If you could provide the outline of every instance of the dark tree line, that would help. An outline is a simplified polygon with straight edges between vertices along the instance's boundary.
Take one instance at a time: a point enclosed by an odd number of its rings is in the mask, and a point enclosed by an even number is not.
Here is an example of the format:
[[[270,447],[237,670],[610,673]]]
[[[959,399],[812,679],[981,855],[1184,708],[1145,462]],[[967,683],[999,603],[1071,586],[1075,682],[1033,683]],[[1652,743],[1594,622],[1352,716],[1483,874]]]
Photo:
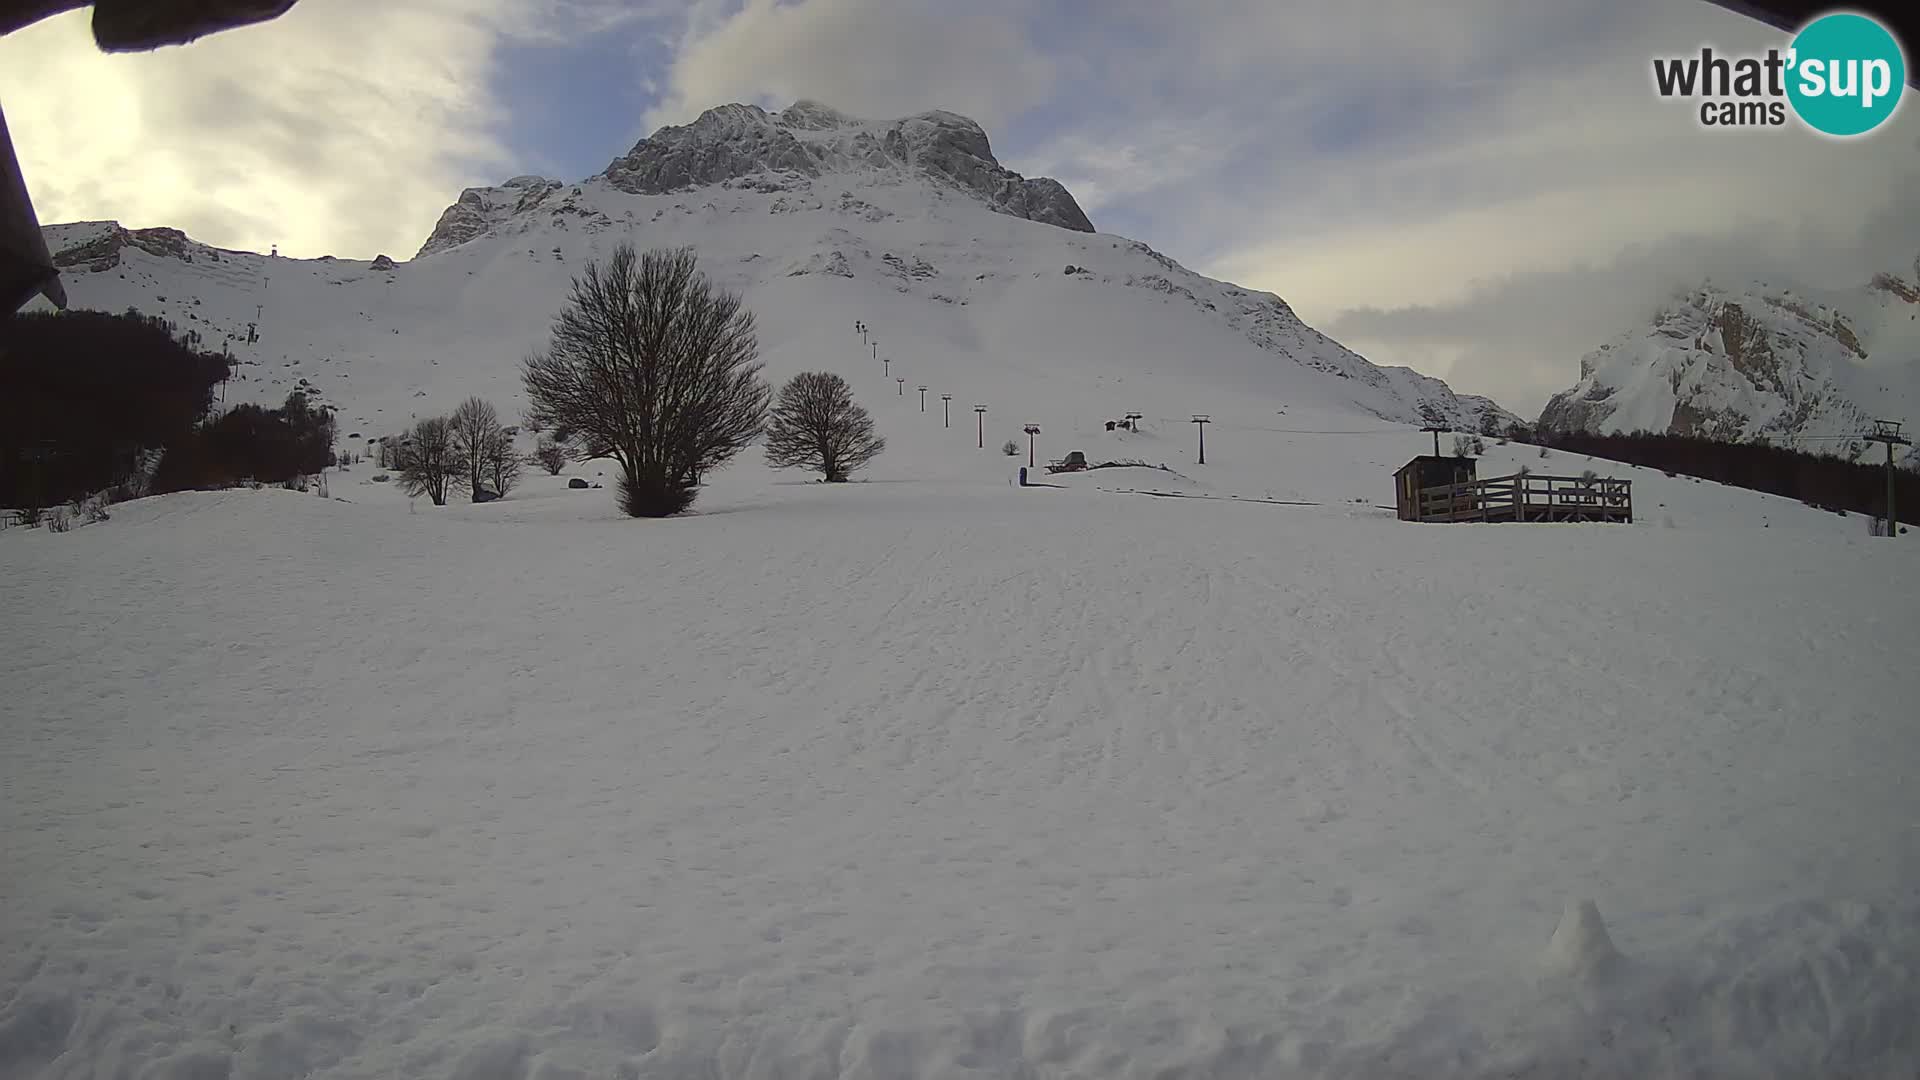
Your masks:
[[[1631,464],[1794,498],[1818,508],[1885,516],[1886,480],[1884,463],[1853,462],[1837,457],[1759,443],[1728,443],[1690,436],[1645,433],[1602,435],[1584,432],[1549,432],[1515,428],[1507,434],[1516,441]],[[1920,473],[1896,468],[1896,508],[1901,522],[1920,524]]]
[[[231,374],[227,358],[197,349],[197,334],[180,335],[174,324],[131,311],[118,315],[89,311],[20,315],[0,323],[0,505],[39,507],[73,501],[95,492],[122,488],[152,450],[162,452],[148,488],[152,493],[225,486],[245,479],[276,484],[320,472],[333,463],[334,418],[296,390],[279,409],[246,404],[212,416],[213,389]]]
[[[0,320],[0,506],[41,507],[70,501],[121,482],[137,467],[141,453],[165,447],[170,453],[189,439],[212,405],[214,388],[231,373],[226,359],[183,343],[172,323],[130,312],[120,315],[89,311],[31,313]]]
[[[276,410],[245,403],[205,422],[169,446],[153,479],[153,493],[225,487],[246,480],[272,485],[321,472],[334,463],[335,421],[329,409],[314,407],[302,391],[294,391]]]

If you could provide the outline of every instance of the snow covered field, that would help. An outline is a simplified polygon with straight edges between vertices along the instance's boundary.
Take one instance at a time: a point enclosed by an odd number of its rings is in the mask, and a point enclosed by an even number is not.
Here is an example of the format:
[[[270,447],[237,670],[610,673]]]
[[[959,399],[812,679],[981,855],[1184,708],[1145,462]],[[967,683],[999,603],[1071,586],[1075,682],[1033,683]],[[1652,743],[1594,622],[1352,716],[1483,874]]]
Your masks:
[[[267,490],[169,496],[115,507],[111,522],[0,537],[0,1080],[705,1077],[1903,1077],[1920,1071],[1919,544],[1868,539],[1865,523],[1781,499],[1519,446],[1491,446],[1479,470],[1630,477],[1638,520],[1631,526],[1410,526],[1385,511],[1395,468],[1432,445],[1406,422],[1431,414],[1468,427],[1498,411],[1406,369],[1378,369],[1301,323],[1279,298],[1196,276],[1140,244],[993,214],[963,193],[894,169],[634,197],[589,180],[521,208],[523,186],[474,194],[474,238],[396,267],[133,245],[67,283],[77,305],[163,314],[214,343],[241,334],[231,399],[276,403],[302,385],[336,406],[348,451],[479,393],[517,416],[519,358],[542,341],[570,277],[618,243],[699,245],[704,267],[754,309],[770,378],[823,368],[847,376],[890,446],[859,483],[823,487],[745,459],[711,476],[691,517],[624,521],[610,494],[542,476],[491,505],[414,506],[364,465],[328,477],[332,499]],[[998,445],[1038,423],[1040,455],[1161,464],[1013,482]],[[104,224],[50,228],[55,251],[112,236]],[[1130,410],[1146,414],[1140,433],[1104,430]],[[1213,417],[1199,465],[1193,412]],[[1591,900],[1606,926],[1562,918]]]
[[[1212,431],[1209,467],[1180,457],[1191,429],[1130,436],[1211,500],[1114,494],[1154,469],[1053,478],[1062,489],[1009,487],[1010,461],[956,429],[966,453],[916,452],[912,423],[879,409],[899,446],[860,484],[823,488],[743,462],[718,475],[693,517],[654,523],[619,520],[607,490],[573,491],[545,476],[501,504],[418,509],[356,472],[332,476],[333,501],[272,490],[146,499],[71,534],[0,533],[0,1074],[10,1078],[1182,1076],[1902,1076],[1920,1067],[1920,795],[1915,794],[1917,552],[1791,502],[1632,471],[1647,520],[1635,526],[1410,526],[1373,507],[1423,436],[1268,436]],[[1622,956],[1570,963],[1547,945],[1567,902],[1594,900]],[[1234,495],[1319,500],[1319,506],[1235,505]]]

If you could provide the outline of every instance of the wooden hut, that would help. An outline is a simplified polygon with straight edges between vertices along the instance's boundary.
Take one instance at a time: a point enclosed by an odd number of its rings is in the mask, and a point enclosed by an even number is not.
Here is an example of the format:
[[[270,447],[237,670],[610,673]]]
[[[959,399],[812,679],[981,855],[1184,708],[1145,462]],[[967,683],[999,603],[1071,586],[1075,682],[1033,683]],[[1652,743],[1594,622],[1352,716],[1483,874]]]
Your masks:
[[[1419,493],[1430,488],[1471,483],[1476,479],[1476,460],[1468,456],[1421,455],[1412,459],[1395,473],[1397,515],[1401,521],[1421,521]]]

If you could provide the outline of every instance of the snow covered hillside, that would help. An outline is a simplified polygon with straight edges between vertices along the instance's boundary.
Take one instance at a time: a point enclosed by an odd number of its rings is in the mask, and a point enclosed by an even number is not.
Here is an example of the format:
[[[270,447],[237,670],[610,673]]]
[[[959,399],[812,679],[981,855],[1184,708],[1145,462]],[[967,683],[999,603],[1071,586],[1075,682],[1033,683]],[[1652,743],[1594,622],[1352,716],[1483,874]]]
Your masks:
[[[610,463],[571,466],[486,505],[414,503],[363,465],[329,473],[330,497],[246,490],[140,499],[74,531],[0,530],[0,1076],[8,1080],[778,1078],[1912,1076],[1920,1067],[1920,793],[1916,795],[1920,545],[1868,538],[1865,522],[1766,495],[1520,445],[1489,446],[1480,473],[1610,474],[1634,481],[1634,525],[1407,525],[1390,512],[1393,470],[1432,443],[1410,425],[1425,414],[1469,428],[1494,408],[1403,369],[1377,369],[1301,324],[1278,299],[1195,276],[1135,242],[1045,222],[1064,208],[990,160],[946,115],[870,126],[812,107],[715,119],[740,137],[667,131],[578,186],[526,178],[464,197],[412,261],[279,260],[105,224],[50,228],[78,303],[161,313],[243,358],[228,398],[275,401],[300,384],[338,406],[348,448],[477,393],[517,412],[520,356],[540,344],[570,275],[614,243],[697,244],[711,274],[748,295],[772,378],[814,368],[846,375],[889,445],[850,485],[768,470],[756,450],[710,475],[690,516],[635,522],[614,509]],[[1133,463],[1016,483],[1033,422],[1037,457]]]
[[[901,398],[874,403],[902,436],[857,484],[812,485],[746,460],[717,474],[693,517],[648,523],[620,519],[608,495],[543,476],[498,504],[417,509],[360,469],[332,476],[333,500],[276,491],[173,495],[130,504],[73,533],[0,532],[0,1023],[0,1076],[32,1080],[121,1075],[168,1078],[1001,1077],[1910,1076],[1919,1065],[1920,805],[1913,790],[1917,550],[1789,501],[1630,469],[1646,521],[1629,526],[1411,526],[1374,507],[1419,433],[1313,435],[1220,425],[1200,467],[1187,428],[1170,424],[1084,448],[1170,465],[1045,477],[1060,487],[1011,487],[1010,460]],[[1584,461],[1510,446],[1485,467],[1578,472]]]
[[[1581,382],[1549,401],[1539,421],[1548,429],[1611,432],[1651,431],[1701,435],[1732,441],[1765,439],[1806,449],[1856,457],[1868,445],[1857,438],[1876,418],[1920,422],[1920,262],[1916,260],[1913,279],[1882,273],[1861,289],[1826,293],[1756,281],[1738,289],[1708,285],[1676,297],[1649,325],[1624,334],[1581,359]]]
[[[1468,430],[1510,418],[1486,399],[1454,395],[1444,383],[1403,368],[1378,368],[1307,326],[1277,297],[1206,279],[1135,241],[1080,230],[1073,198],[1051,181],[1027,180],[998,166],[978,125],[946,112],[869,125],[806,102],[777,115],[733,105],[643,141],[599,176],[572,185],[530,176],[462,194],[412,261],[291,260],[206,248],[168,229],[131,232],[111,223],[52,226],[45,231],[75,305],[164,315],[217,348],[231,334],[241,365],[228,399],[277,402],[298,385],[339,408],[343,433],[384,434],[478,392],[517,413],[519,359],[541,345],[570,278],[621,240],[645,246],[695,244],[710,275],[744,295],[757,316],[770,376],[823,367],[851,376],[890,358],[889,372],[969,404],[985,403],[1003,424],[1057,424],[1143,409],[1151,386],[1179,388],[1168,408],[1217,413],[1236,405],[1269,417],[1285,406],[1316,405],[1407,423],[1431,417]],[[1033,380],[1074,386],[1072,412],[1035,414],[1024,388]],[[849,344],[843,331],[859,318],[881,329],[878,354]]]

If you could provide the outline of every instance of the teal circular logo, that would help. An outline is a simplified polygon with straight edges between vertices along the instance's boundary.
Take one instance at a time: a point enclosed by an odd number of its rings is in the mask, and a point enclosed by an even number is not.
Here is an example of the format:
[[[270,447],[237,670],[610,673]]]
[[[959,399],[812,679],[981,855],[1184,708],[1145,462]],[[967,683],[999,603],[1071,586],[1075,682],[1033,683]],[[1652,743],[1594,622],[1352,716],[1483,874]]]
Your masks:
[[[1889,31],[1870,17],[1845,12],[1826,15],[1807,24],[1791,42],[1787,95],[1798,116],[1816,131],[1835,136],[1853,136],[1872,131],[1893,114],[1906,84],[1906,66],[1900,45]]]

